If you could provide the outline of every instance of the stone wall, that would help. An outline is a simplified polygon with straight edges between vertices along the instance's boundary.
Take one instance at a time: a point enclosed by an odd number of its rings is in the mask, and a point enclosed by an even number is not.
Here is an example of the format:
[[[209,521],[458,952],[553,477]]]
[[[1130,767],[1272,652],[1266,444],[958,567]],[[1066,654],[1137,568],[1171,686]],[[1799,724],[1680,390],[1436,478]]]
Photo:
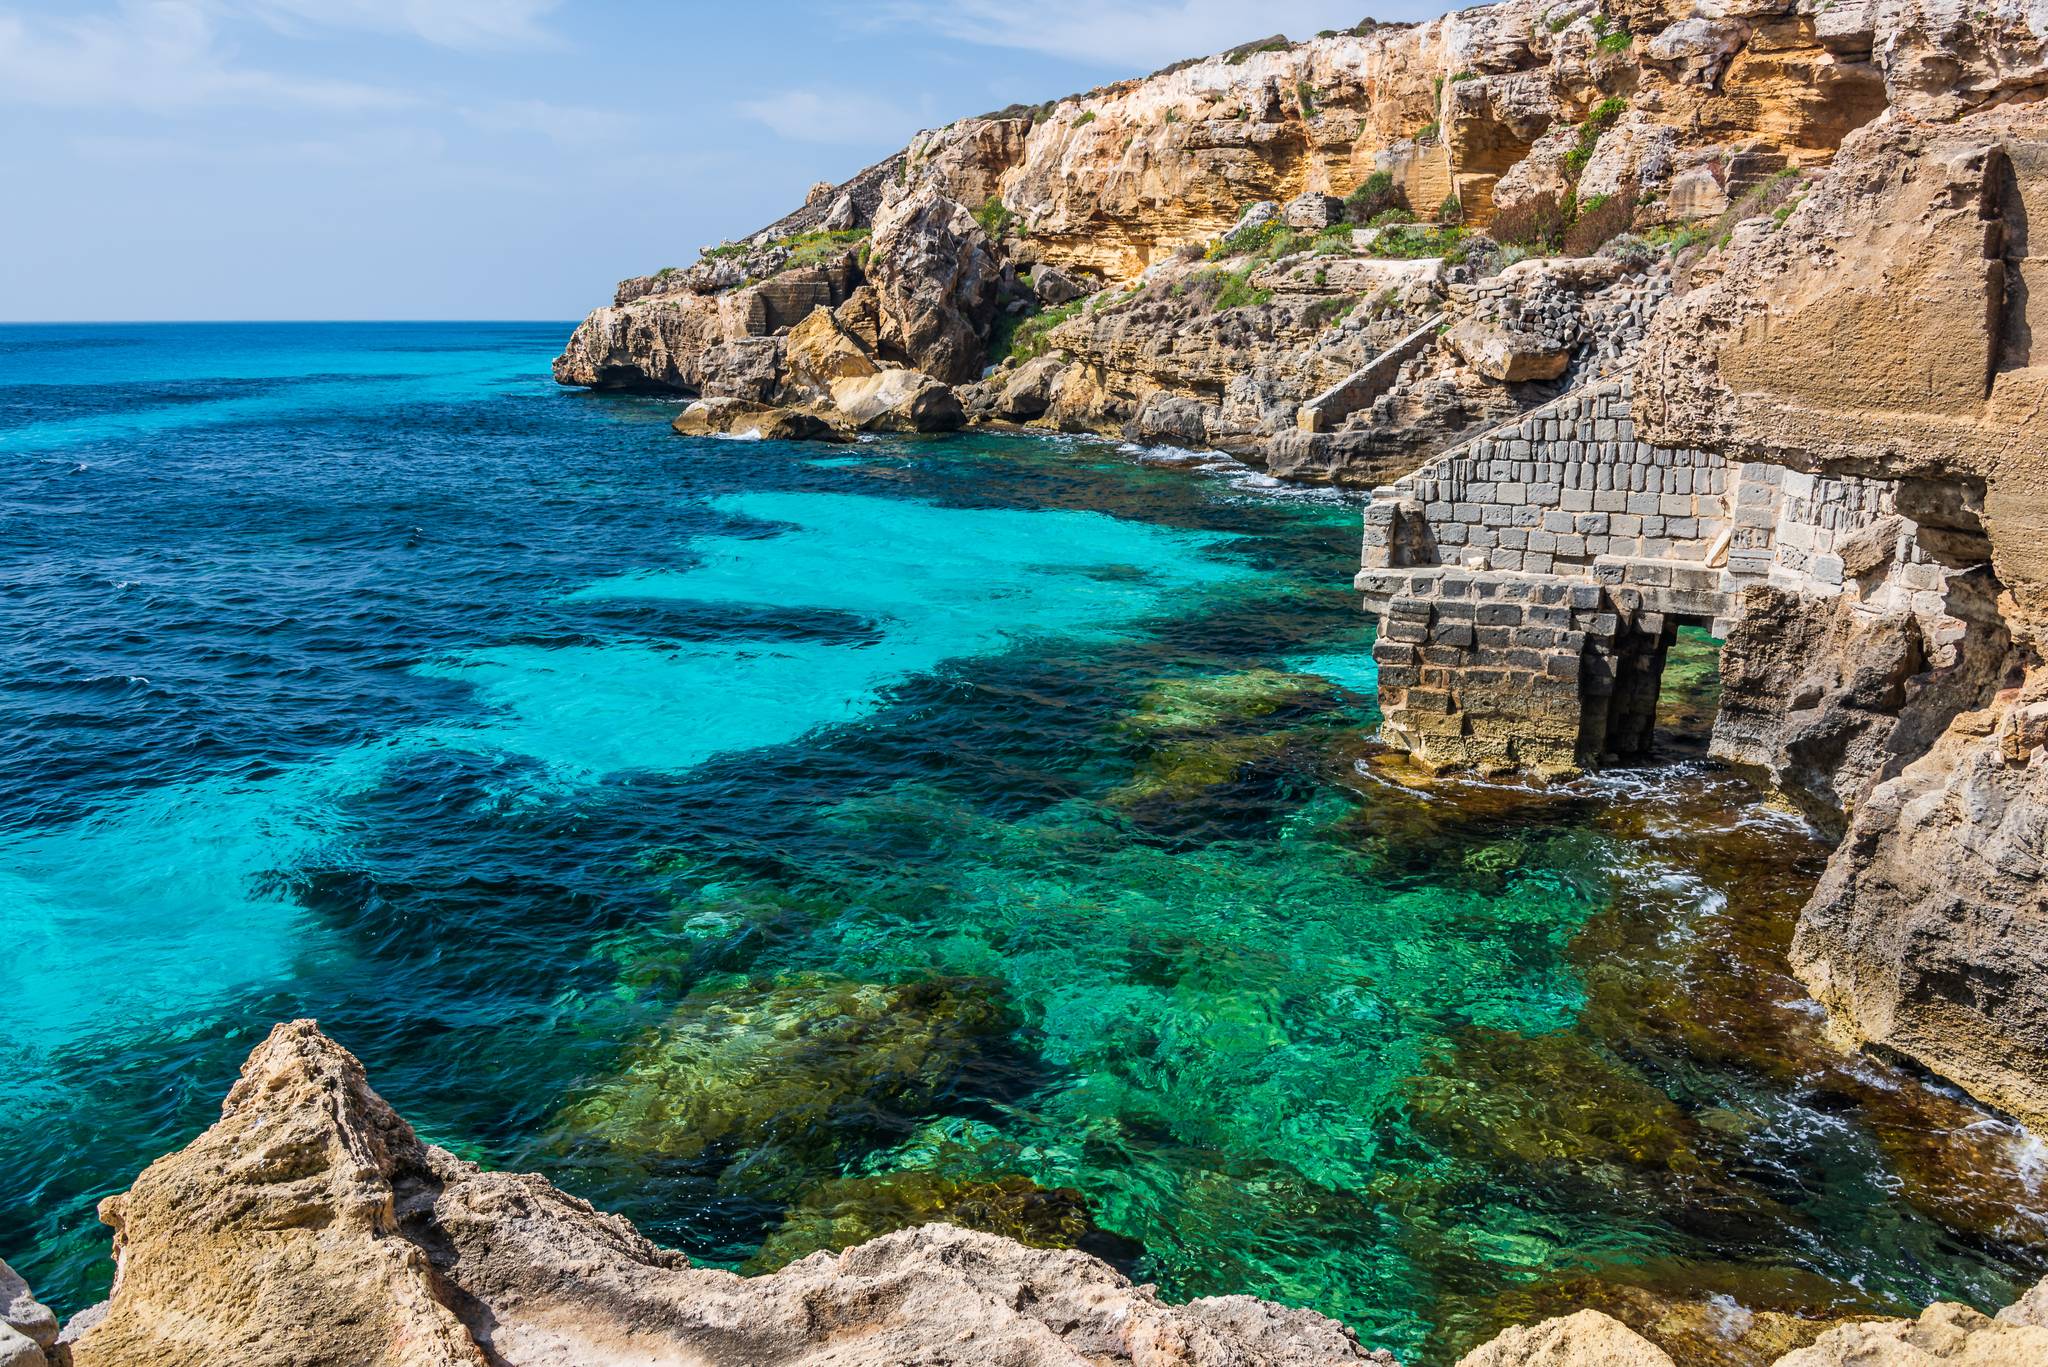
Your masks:
[[[1382,624],[1378,648],[1385,738],[1430,767],[1530,771],[1549,778],[1642,755],[1651,743],[1657,680],[1677,626],[1693,622],[1724,638],[1739,629],[1747,589],[1762,586],[1809,598],[1847,597],[1851,614],[1886,618],[1908,613],[1935,645],[1959,639],[1965,627],[1946,610],[1946,571],[1921,552],[1911,523],[1898,515],[1894,483],[1852,476],[1817,476],[1775,465],[1731,462],[1714,451],[1663,448],[1640,439],[1633,416],[1634,382],[1627,375],[1583,386],[1520,420],[1481,436],[1376,493],[1365,514],[1363,565],[1357,584]],[[1484,619],[1466,616],[1465,604],[1489,603]]]

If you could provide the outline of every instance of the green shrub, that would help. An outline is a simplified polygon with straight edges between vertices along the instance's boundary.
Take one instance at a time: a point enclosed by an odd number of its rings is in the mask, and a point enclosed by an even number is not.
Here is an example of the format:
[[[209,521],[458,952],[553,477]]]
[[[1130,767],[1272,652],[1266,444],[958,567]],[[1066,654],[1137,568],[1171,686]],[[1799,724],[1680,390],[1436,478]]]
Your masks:
[[[973,212],[973,216],[991,239],[1002,239],[1016,222],[1017,215],[1006,207],[999,196],[992,196]]]
[[[1618,53],[1630,50],[1634,42],[1634,36],[1625,30],[1601,36],[1596,43],[1597,50],[1603,53]]]
[[[1462,248],[1466,234],[1463,228],[1430,226],[1409,224],[1392,226],[1382,231],[1367,250],[1374,257],[1397,259],[1441,258],[1452,261],[1462,260]]]
[[[1250,278],[1258,263],[1253,263],[1232,272],[1224,272],[1214,299],[1214,307],[1219,311],[1266,304],[1272,297],[1272,290],[1252,286]]]
[[[1376,171],[1371,174],[1345,198],[1345,216],[1348,222],[1362,225],[1368,223],[1379,214],[1399,204],[1399,194],[1393,175],[1386,171]]]
[[[1311,83],[1304,79],[1298,81],[1296,91],[1299,106],[1304,118],[1313,118],[1317,111],[1317,92]]]
[[[1424,143],[1433,143],[1438,140],[1440,133],[1440,122],[1432,121],[1421,129],[1416,135],[1416,141]]]
[[[1455,192],[1446,197],[1440,204],[1437,214],[1438,223],[1455,226],[1463,223],[1463,212],[1462,201]]]
[[[1358,302],[1355,298],[1340,296],[1329,296],[1312,301],[1304,310],[1301,320],[1305,326],[1316,329],[1326,328],[1340,322],[1352,312]]]
[[[1478,73],[1469,70],[1456,73],[1449,78],[1453,84],[1470,81],[1478,78]]]
[[[653,278],[658,281],[664,281],[679,273],[679,269],[672,266],[664,266],[654,273]]]
[[[1014,357],[1019,363],[1033,359],[1051,349],[1047,334],[1060,324],[1077,315],[1087,301],[1080,299],[1021,318],[1014,315],[1002,315],[992,331],[989,356],[992,363],[999,363],[1006,358]]]
[[[1071,126],[1077,128],[1081,127],[1096,121],[1097,116],[1095,111],[1089,110],[1083,112],[1073,120]]]

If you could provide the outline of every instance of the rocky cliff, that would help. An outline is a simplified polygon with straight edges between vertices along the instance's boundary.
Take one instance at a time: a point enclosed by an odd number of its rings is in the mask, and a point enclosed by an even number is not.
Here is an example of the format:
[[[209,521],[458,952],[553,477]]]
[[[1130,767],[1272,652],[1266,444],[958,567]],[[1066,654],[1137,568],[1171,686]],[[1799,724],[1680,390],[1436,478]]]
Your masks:
[[[659,390],[840,414],[790,372],[784,337],[805,312],[828,307],[879,368],[910,367],[957,385],[995,366],[995,377],[962,393],[965,416],[1223,448],[1290,477],[1375,486],[1466,437],[1541,404],[1612,360],[1676,250],[1718,239],[1774,185],[1767,213],[1854,131],[1882,115],[1941,120],[2039,86],[2041,6],[1967,7],[1958,0],[1755,0],[1699,7],[1662,0],[1509,0],[1417,25],[1372,24],[1295,43],[1276,37],[1074,97],[961,121],[919,135],[908,148],[746,239],[709,249],[698,266],[631,279],[579,328],[555,366],[564,384]],[[1521,255],[1583,254],[1618,239],[1610,254],[1629,268],[1593,284],[1537,270],[1507,294],[1476,288]],[[897,416],[888,425],[925,429],[954,421]]]
[[[0,1365],[7,1367],[163,1367],[231,1362],[240,1367],[577,1367],[612,1364],[844,1367],[1324,1367],[1395,1362],[1324,1317],[1238,1295],[1167,1306],[1096,1259],[936,1224],[892,1234],[837,1254],[818,1252],[773,1274],[748,1278],[691,1264],[537,1176],[486,1172],[424,1142],[369,1086],[360,1063],[308,1020],[279,1025],[249,1057],[214,1126],[101,1204],[118,1267],[111,1297],[64,1326],[0,1263]],[[1843,1323],[1779,1360],[1778,1367],[1913,1367],[1946,1360],[1978,1367],[2036,1367],[2048,1358],[2048,1282],[1994,1320],[1959,1305],[1937,1305],[1919,1319]],[[1469,1354],[1459,1367],[1673,1367],[1670,1355],[1616,1320],[1592,1310],[1509,1332]]]

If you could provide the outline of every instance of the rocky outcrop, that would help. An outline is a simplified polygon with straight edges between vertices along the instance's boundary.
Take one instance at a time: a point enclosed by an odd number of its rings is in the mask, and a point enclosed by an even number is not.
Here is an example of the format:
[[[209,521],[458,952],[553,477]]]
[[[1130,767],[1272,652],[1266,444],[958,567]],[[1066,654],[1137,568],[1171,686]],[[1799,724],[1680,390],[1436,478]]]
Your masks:
[[[986,235],[963,205],[928,186],[886,205],[877,217],[868,268],[876,296],[882,350],[942,382],[959,383],[975,378],[982,372],[1002,271]]]
[[[25,1281],[4,1262],[0,1260],[0,1367],[52,1367],[59,1337],[59,1325],[55,1314],[35,1299]]]
[[[1676,1367],[1668,1354],[1608,1315],[1592,1310],[1582,1310],[1572,1315],[1509,1330],[1461,1359],[1457,1367]]]
[[[1916,1320],[1864,1321],[1831,1329],[1808,1347],[1781,1358],[1773,1367],[1940,1367],[2028,1367],[2048,1361],[2048,1324],[2024,1301],[1991,1318],[1964,1306],[1946,1302],[1930,1307]]]
[[[69,1347],[73,1367],[175,1367],[232,1361],[240,1367],[549,1367],[605,1362],[746,1363],[762,1367],[894,1367],[901,1363],[1132,1367],[1301,1367],[1391,1361],[1323,1317],[1240,1296],[1168,1306],[1085,1253],[1040,1250],[939,1224],[889,1235],[839,1254],[815,1253],[772,1275],[750,1278],[698,1267],[534,1175],[484,1172],[421,1140],[368,1085],[360,1064],[307,1020],[278,1026],[249,1059],[216,1124],[184,1150],[159,1160],[101,1210],[115,1232],[116,1281],[108,1307]]]
[[[1275,37],[1068,98],[945,125],[841,186],[816,186],[803,209],[686,269],[631,279],[574,337],[556,370],[564,383],[780,400],[780,355],[743,339],[779,336],[817,305],[842,306],[846,281],[797,282],[790,264],[823,232],[875,230],[865,263],[875,298],[867,344],[878,360],[965,385],[1001,359],[1010,327],[1040,308],[1061,309],[1062,390],[1032,418],[1011,404],[1000,419],[1218,447],[1293,478],[1371,485],[1556,394],[1517,389],[1560,382],[1578,361],[1572,344],[1486,318],[1452,318],[1457,337],[1374,396],[1386,402],[1346,430],[1296,426],[1301,407],[1364,367],[1440,305],[1403,290],[1390,317],[1382,267],[1429,266],[1443,284],[1486,277],[1502,263],[1491,243],[1341,237],[1342,227],[1394,209],[1485,230],[1499,207],[1617,203],[1615,227],[1652,227],[1715,217],[1782,168],[1816,166],[1890,104],[1947,117],[2007,98],[2039,79],[2039,9],[2019,2],[1981,14],[1950,0],[1757,0],[1700,14],[1670,0],[1613,0],[1603,7],[1511,0],[1414,25],[1368,25],[1298,43]],[[1260,258],[1265,241],[1216,247],[1227,234],[1279,228],[1320,238],[1315,261]],[[731,298],[729,306],[653,311],[659,300]],[[1099,281],[1109,283],[1081,319],[1065,313]],[[1228,289],[1198,278],[1254,275]]]
[[[2041,424],[2048,364],[2033,340],[2042,314],[2032,225],[2048,207],[2048,116],[2039,103],[2014,102],[1939,123],[1890,115],[1849,139],[1833,167],[1781,221],[1745,224],[1710,282],[1673,302],[1651,330],[1640,375],[1647,432],[1878,489],[1897,515],[1804,564],[1787,592],[1757,598],[1730,636],[1716,753],[1759,770],[1823,826],[1847,832],[1797,930],[1792,965],[1824,1005],[1839,1040],[1898,1051],[2037,1127],[2048,1118],[2048,900],[2040,876],[2048,846],[2048,792],[2037,712],[2048,609],[2048,439]],[[1995,92],[2032,88],[2048,25],[1910,7],[1895,15],[1885,68],[1904,109],[1941,117]],[[1920,548],[1899,592],[1875,592],[1902,534]],[[1935,56],[1923,35],[1961,32],[2005,23],[2005,40],[1957,39]]]

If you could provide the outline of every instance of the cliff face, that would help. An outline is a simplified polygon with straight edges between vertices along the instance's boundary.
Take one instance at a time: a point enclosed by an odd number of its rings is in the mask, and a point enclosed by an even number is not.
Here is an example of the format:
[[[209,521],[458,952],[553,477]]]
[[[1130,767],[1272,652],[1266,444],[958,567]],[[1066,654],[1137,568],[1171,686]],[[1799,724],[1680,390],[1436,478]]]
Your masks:
[[[1867,557],[1824,567],[1846,590],[1826,602],[1752,616],[1731,643],[1728,691],[1748,723],[1717,732],[1717,752],[1760,769],[1847,836],[1801,922],[1792,960],[1847,1042],[1878,1044],[1906,1054],[2036,1126],[2048,1125],[2048,676],[2043,664],[2048,620],[2048,355],[2034,341],[2044,312],[2033,226],[2048,209],[2048,106],[2020,98],[1943,123],[1895,116],[1858,133],[1780,231],[1750,234],[1732,249],[1718,280],[1673,302],[1653,327],[1640,373],[1645,426],[1658,439],[1698,443],[1792,470],[1876,481],[1895,492],[1894,537],[1907,528],[1930,560],[1915,599],[1932,599],[1935,615],[1868,592],[1877,566]],[[1992,14],[1919,21],[1947,46],[1901,63],[1916,81],[1907,103],[1938,115],[2003,78],[2033,89],[2041,65],[2019,61],[2025,27],[1994,28]]]
[[[1619,200],[1638,229],[1712,219],[1776,171],[1825,163],[1845,136],[1894,104],[1946,110],[2035,79],[2025,14],[1901,0],[1745,0],[1701,18],[1686,4],[1511,0],[1416,25],[1372,25],[1299,43],[1273,39],[1045,105],[962,121],[919,135],[906,150],[694,268],[624,281],[614,304],[591,315],[555,366],[561,382],[780,403],[816,402],[791,383],[777,340],[813,306],[841,308],[862,278],[873,277],[874,359],[962,383],[1007,354],[1006,325],[1086,293],[1049,336],[1072,369],[1048,380],[1052,402],[1030,414],[967,399],[969,414],[1221,447],[1295,477],[1367,484],[1458,437],[1552,396],[1509,389],[1450,348],[1431,349],[1374,415],[1348,411],[1297,436],[1299,410],[1443,309],[1442,285],[1476,273],[1456,263],[1432,289],[1401,288],[1395,317],[1380,276],[1337,266],[1396,264],[1425,252],[1325,236],[1275,260],[1264,239],[1223,242],[1257,204],[1309,235],[1326,228],[1348,194],[1358,220],[1392,207],[1485,230],[1500,213]],[[847,254],[830,279],[790,280],[789,250],[903,221],[901,203],[916,199],[916,234]],[[1258,277],[1240,290],[1190,290],[1197,277],[1231,271]],[[948,341],[931,352],[917,338],[935,327]],[[1135,292],[1145,309],[1106,317]],[[968,244],[970,211],[985,239]],[[1206,247],[1219,270],[1193,266]]]

